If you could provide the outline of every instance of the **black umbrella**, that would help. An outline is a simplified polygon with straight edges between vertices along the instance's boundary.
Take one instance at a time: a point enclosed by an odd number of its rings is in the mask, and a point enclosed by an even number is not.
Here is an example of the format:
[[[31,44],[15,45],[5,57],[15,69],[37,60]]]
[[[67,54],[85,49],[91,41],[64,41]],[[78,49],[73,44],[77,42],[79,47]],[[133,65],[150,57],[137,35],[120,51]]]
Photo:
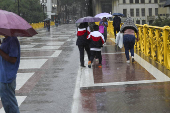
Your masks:
[[[166,4],[165,2],[164,7],[170,7],[170,0],[166,0]]]
[[[48,18],[44,19],[46,20],[42,20],[45,22],[46,21],[50,21],[52,19]]]

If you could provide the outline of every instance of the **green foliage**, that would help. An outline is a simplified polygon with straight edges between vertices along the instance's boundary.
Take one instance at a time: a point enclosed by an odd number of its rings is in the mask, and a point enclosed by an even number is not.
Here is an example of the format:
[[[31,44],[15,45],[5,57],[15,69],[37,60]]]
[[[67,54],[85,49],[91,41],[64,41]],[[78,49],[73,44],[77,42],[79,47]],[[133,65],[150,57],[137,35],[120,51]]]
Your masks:
[[[20,8],[19,6],[20,12],[20,16],[24,18],[27,22],[32,23],[37,23],[43,21],[44,19],[42,8],[39,0],[21,0],[19,1],[20,5]],[[0,9],[5,10],[16,13],[17,15],[18,13],[18,3],[17,1],[19,0],[0,0]]]
[[[152,25],[155,26],[163,27],[164,26],[170,26],[170,19],[166,17],[165,19],[160,18],[160,16],[158,16],[157,20],[156,18]]]

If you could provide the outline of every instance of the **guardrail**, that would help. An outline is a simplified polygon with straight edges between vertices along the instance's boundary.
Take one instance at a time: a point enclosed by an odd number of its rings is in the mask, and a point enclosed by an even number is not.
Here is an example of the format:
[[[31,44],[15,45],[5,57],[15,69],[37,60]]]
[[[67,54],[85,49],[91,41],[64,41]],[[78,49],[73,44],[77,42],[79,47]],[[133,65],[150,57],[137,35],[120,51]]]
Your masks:
[[[148,56],[157,62],[161,64],[167,68],[168,69],[170,69],[170,27],[168,26],[161,27],[146,25],[148,24],[140,25],[136,24],[137,28],[138,26],[139,34],[139,38],[140,40],[135,44],[135,48],[141,52],[146,56]],[[113,21],[109,21],[107,31],[113,35],[113,39],[114,37],[114,31],[113,24],[112,26]],[[98,25],[99,23],[97,22],[96,24]],[[122,22],[121,26],[123,24]]]
[[[39,29],[44,27],[44,22],[40,22],[38,23],[31,23],[30,25],[35,29]],[[52,26],[56,24],[53,22],[50,23],[51,27]]]

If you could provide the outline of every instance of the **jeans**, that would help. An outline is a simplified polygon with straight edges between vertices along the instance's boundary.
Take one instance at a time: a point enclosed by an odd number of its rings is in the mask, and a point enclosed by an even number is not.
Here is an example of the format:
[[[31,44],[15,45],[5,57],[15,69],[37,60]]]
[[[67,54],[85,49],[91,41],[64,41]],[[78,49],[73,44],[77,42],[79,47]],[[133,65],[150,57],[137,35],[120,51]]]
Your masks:
[[[129,49],[131,53],[131,56],[134,56],[134,49],[135,41],[135,37],[136,36],[127,34],[123,36],[123,42],[125,49],[125,54],[128,61],[129,59]]]
[[[0,95],[2,103],[3,106],[6,113],[20,113],[19,110],[18,104],[15,96],[16,81],[16,79],[11,82],[13,83],[1,83],[0,81]]]

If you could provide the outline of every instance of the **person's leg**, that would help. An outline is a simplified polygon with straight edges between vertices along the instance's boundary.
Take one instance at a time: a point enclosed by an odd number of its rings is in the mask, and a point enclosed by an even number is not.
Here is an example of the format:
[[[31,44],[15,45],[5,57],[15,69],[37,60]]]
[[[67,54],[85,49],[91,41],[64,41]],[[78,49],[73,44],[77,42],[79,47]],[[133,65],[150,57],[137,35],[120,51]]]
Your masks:
[[[123,38],[123,43],[124,45],[126,58],[129,63],[129,38],[128,40],[129,36],[128,35],[124,35]]]
[[[96,51],[96,55],[99,59],[99,64],[102,64],[102,60],[101,51]]]
[[[135,36],[131,36],[130,39],[130,49],[132,60],[133,63],[134,61],[134,50],[135,40]]]
[[[116,40],[116,31],[117,31],[115,27],[114,29],[115,38]]]
[[[95,51],[90,51],[91,56],[90,54],[90,60],[88,64],[88,67],[91,68],[91,64],[93,63],[93,60],[95,56]]]
[[[104,37],[106,43],[107,37],[107,28],[105,28],[104,31]]]
[[[6,113],[20,113],[19,110],[18,104],[15,96],[16,81],[15,79],[13,82],[8,84],[6,83],[0,83],[0,87],[1,95],[0,93],[1,99],[1,101],[3,106]]]
[[[80,62],[82,67],[86,67],[84,65],[84,46],[78,46],[80,55]]]
[[[87,52],[88,59],[90,62],[90,54],[91,54],[89,45],[86,45],[85,48],[86,52]]]

